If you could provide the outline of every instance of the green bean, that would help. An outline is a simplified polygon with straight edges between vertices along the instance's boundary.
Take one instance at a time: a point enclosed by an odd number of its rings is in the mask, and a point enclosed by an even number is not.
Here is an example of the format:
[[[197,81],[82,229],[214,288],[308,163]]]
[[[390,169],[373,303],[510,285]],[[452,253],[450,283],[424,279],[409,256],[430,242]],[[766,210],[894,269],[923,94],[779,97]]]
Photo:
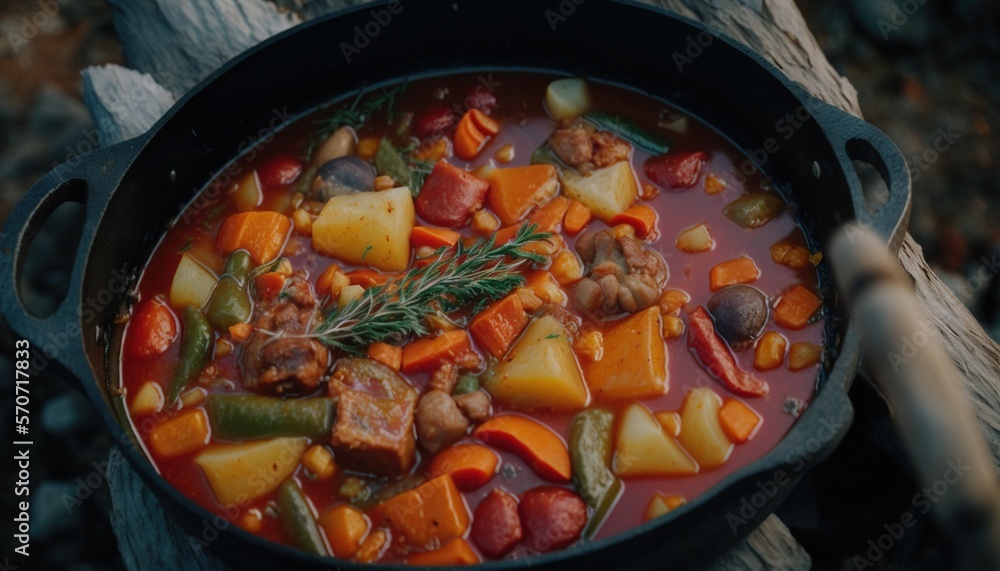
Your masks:
[[[478,378],[472,375],[464,375],[459,379],[454,388],[452,394],[457,396],[474,392],[480,388],[480,384]]]
[[[569,442],[573,476],[578,492],[595,511],[585,532],[585,536],[590,537],[598,530],[601,524],[610,512],[622,490],[622,483],[610,469],[612,450],[613,413],[602,409],[590,409],[577,414],[572,423]]]
[[[768,193],[756,193],[743,196],[728,204],[725,209],[726,216],[744,228],[756,228],[762,226],[779,215],[785,207],[784,203],[779,197]]]
[[[609,131],[654,154],[663,154],[668,152],[672,146],[672,142],[664,136],[647,131],[633,122],[619,116],[601,112],[591,112],[584,115],[584,119],[601,129]]]
[[[205,316],[198,308],[188,304],[182,314],[182,335],[179,361],[172,380],[167,402],[173,403],[194,377],[198,375],[207,363],[209,359],[213,335],[212,328]]]
[[[326,398],[286,399],[246,394],[213,394],[205,402],[214,435],[229,439],[255,439],[279,437],[301,437],[318,438],[331,434],[335,416],[332,400]]]
[[[374,161],[376,169],[380,175],[387,175],[393,178],[397,184],[405,185],[410,183],[411,171],[405,160],[396,148],[387,138],[383,137],[380,141],[379,145],[377,149]]]
[[[307,499],[294,479],[289,479],[280,486],[277,500],[279,511],[279,518],[286,534],[297,547],[308,552],[323,556],[329,555],[322,533],[315,519]]]
[[[216,285],[206,306],[206,315],[209,322],[214,328],[220,331],[225,331],[233,325],[249,321],[253,310],[253,306],[248,294],[236,279],[230,275],[224,275]]]

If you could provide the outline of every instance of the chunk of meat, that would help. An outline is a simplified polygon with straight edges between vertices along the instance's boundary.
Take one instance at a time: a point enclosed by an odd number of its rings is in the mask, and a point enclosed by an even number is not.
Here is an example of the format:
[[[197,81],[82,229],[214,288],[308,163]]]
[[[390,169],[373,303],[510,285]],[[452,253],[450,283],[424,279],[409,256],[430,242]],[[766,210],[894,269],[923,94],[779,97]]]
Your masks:
[[[647,248],[637,239],[631,236],[626,235],[619,238],[618,242],[621,248],[629,274],[638,274],[648,276],[652,279],[654,287],[662,287],[669,277],[666,264],[662,257],[656,252]]]
[[[586,130],[581,127],[570,127],[555,130],[549,138],[549,145],[556,157],[571,167],[578,168],[583,165],[590,162],[593,156],[593,146]]]
[[[477,390],[464,394],[453,397],[458,407],[465,416],[472,422],[477,424],[488,420],[492,415],[492,410],[490,398],[483,390]]]
[[[317,388],[328,368],[330,355],[328,348],[317,340],[297,336],[311,331],[322,319],[319,303],[310,284],[301,272],[288,279],[283,295],[268,301],[259,301],[255,312],[253,326],[254,332],[242,352],[241,362],[244,372],[244,386],[251,390],[264,393],[309,393]]]
[[[624,234],[616,238],[611,231],[604,230],[588,236],[583,244],[581,255],[587,254],[591,260],[590,268],[586,276],[575,285],[572,296],[575,305],[593,314],[600,310],[610,315],[623,311],[633,313],[647,308],[655,303],[669,277],[669,270],[663,258],[632,235]],[[581,250],[581,240],[576,245]]]
[[[331,441],[338,463],[345,468],[382,476],[395,477],[407,473],[415,461],[415,440],[413,434],[417,394],[413,387],[392,368],[371,359],[341,359],[336,364],[329,383],[329,394],[338,401],[337,419],[334,425]]]
[[[431,373],[428,388],[431,390],[438,390],[450,395],[459,379],[459,373],[458,366],[454,363],[450,361],[446,361],[441,367]]]
[[[578,282],[573,290],[573,300],[576,305],[592,313],[598,311],[602,306],[606,297],[601,287],[594,279],[587,277]]]
[[[628,159],[631,151],[631,147],[629,143],[608,131],[600,131],[590,135],[590,139],[593,151],[592,162],[596,168],[602,168]]]
[[[447,393],[437,390],[431,390],[421,397],[416,409],[416,425],[418,438],[422,446],[430,452],[434,453],[456,442],[464,437],[470,425],[469,420],[464,416],[453,398]]]

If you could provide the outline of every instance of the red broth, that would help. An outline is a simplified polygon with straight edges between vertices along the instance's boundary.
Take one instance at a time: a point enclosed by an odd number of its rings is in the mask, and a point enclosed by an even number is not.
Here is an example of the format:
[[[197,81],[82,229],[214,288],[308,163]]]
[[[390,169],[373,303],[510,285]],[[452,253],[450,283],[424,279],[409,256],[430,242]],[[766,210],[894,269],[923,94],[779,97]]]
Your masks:
[[[710,299],[709,270],[718,263],[744,255],[754,259],[762,274],[752,285],[766,294],[771,307],[784,290],[799,283],[816,292],[819,278],[812,265],[796,270],[771,261],[770,246],[781,241],[806,246],[806,239],[789,209],[759,228],[745,230],[724,215],[725,205],[750,190],[766,189],[769,183],[758,174],[747,178],[735,175],[746,158],[720,135],[689,117],[684,133],[676,133],[658,123],[685,117],[660,101],[619,87],[590,81],[592,109],[625,116],[645,128],[673,138],[671,153],[702,151],[708,154],[696,186],[678,193],[660,189],[657,196],[644,202],[658,213],[658,235],[649,246],[664,258],[671,272],[666,288],[684,290],[692,299],[681,314],[687,326],[686,312]],[[609,537],[640,524],[650,498],[656,493],[694,499],[729,474],[754,461],[776,445],[796,419],[787,411],[788,402],[807,403],[816,387],[819,364],[794,372],[784,365],[765,372],[753,370],[754,347],[734,351],[739,366],[767,381],[771,392],[763,398],[741,398],[763,418],[762,426],[747,443],[737,444],[724,465],[688,476],[625,478],[624,492],[595,537]],[[214,240],[224,219],[236,211],[225,190],[233,183],[224,175],[195,198],[160,241],[141,276],[135,296],[137,305],[168,293],[182,252],[190,252],[220,275],[225,257],[215,249]],[[490,116],[501,123],[501,130],[470,163],[449,156],[449,163],[470,170],[494,162],[497,149],[512,144],[514,160],[499,167],[528,165],[532,151],[545,141],[556,126],[542,105],[545,89],[553,76],[523,73],[495,73],[491,76],[498,104]],[[260,514],[259,526],[250,524],[255,534],[280,543],[291,543],[274,515],[276,491],[236,508],[220,505],[200,467],[192,461],[197,451],[169,458],[157,456],[148,445],[155,427],[179,413],[174,406],[157,413],[131,416],[136,431],[149,450],[150,459],[165,479],[197,504],[247,527],[247,513]],[[705,385],[724,398],[736,397],[709,376],[688,347],[686,326],[684,336],[667,340],[669,393],[640,401],[651,411],[678,411],[690,388]],[[141,386],[150,381],[169,388],[180,351],[179,335],[165,352],[152,358],[139,358],[124,350],[120,363],[126,408],[130,410]],[[443,102],[461,107],[461,94],[474,89],[479,82],[476,75],[457,75],[411,81],[394,105],[397,110],[415,112]],[[314,120],[330,116],[330,108],[282,129],[270,143],[234,161],[239,173],[250,173],[278,155],[301,156],[316,127]],[[549,482],[535,474],[521,456],[499,450],[503,468],[485,485],[464,495],[470,514],[488,493],[498,486],[516,495]],[[330,480],[311,479],[300,466],[294,476],[319,515],[344,501],[337,494],[344,477],[359,476],[340,471]],[[333,260],[311,250],[309,238],[293,232],[284,253],[296,270],[305,270],[312,284]],[[238,345],[230,355],[212,359],[213,377],[233,382],[201,385],[208,393],[243,391]],[[680,251],[674,243],[679,232],[700,222],[708,226],[717,245],[713,251],[691,254]],[[823,319],[816,319],[798,331],[774,323],[773,311],[764,330],[780,332],[791,343],[824,344]],[[515,411],[493,402],[493,415],[514,411],[539,420],[567,439],[574,412]],[[264,189],[263,202],[258,208],[291,214],[294,183]],[[359,131],[360,138],[382,135],[387,130],[386,113],[377,111]],[[642,170],[649,153],[633,144],[630,162],[641,188],[651,183]],[[712,196],[703,190],[706,173],[724,178],[728,189]],[[417,460],[411,474],[423,474],[431,457],[417,446]],[[395,545],[380,557],[381,562],[404,559],[405,550]],[[426,373],[406,377],[420,392],[426,387]],[[591,403],[620,413],[629,403]],[[588,227],[589,231],[608,229],[608,225],[595,219]],[[125,344],[139,331],[126,327]],[[576,239],[566,236],[567,247],[572,249]],[[513,554],[531,552],[522,544]],[[374,488],[385,481],[372,478]]]

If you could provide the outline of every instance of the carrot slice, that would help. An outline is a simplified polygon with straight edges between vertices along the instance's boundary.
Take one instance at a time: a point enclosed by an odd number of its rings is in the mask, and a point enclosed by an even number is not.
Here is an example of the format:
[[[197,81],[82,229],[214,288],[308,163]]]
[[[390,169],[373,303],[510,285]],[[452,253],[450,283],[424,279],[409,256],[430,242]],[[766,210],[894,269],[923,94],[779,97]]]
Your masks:
[[[464,535],[469,526],[470,516],[464,498],[449,475],[445,474],[437,477],[413,489],[390,498],[372,509],[370,513],[374,525],[378,527],[387,526],[391,528],[395,539],[408,546],[420,549],[425,549]]]
[[[367,350],[367,356],[392,368],[398,372],[402,365],[403,348],[382,342],[376,342],[369,346]]]
[[[459,122],[454,137],[454,148],[456,156],[464,160],[471,160],[477,156],[485,144],[487,136],[476,126],[471,117],[470,113],[466,113]]]
[[[502,299],[495,302],[479,313],[473,318],[468,327],[469,332],[480,346],[498,359],[503,357],[512,343],[520,334],[528,323],[528,317],[519,298],[516,294],[510,294]]]
[[[465,491],[472,491],[484,485],[495,475],[499,461],[497,454],[486,446],[473,443],[463,443],[454,445],[438,453],[431,462],[428,468],[427,475],[432,478],[445,474],[450,475],[459,489]]]
[[[624,224],[629,224],[635,229],[636,235],[640,238],[644,238],[651,234],[656,228],[657,214],[652,208],[644,204],[639,204],[630,207],[624,211],[611,218],[611,225]]]
[[[414,566],[450,566],[473,565],[482,562],[464,538],[457,538],[450,541],[438,549],[413,555],[406,559],[406,564]]]
[[[490,208],[496,213],[504,225],[513,224],[520,220],[532,209],[552,199],[558,191],[557,171],[554,166],[546,164],[504,168],[495,168],[490,179],[490,188],[488,196]]]
[[[524,459],[539,476],[555,482],[569,482],[571,475],[571,463],[567,447],[562,438],[545,425],[526,417],[512,414],[505,414],[493,417],[482,424],[472,433],[473,437],[495,447],[515,453]]]
[[[571,200],[564,218],[563,227],[567,234],[574,236],[583,230],[589,223],[592,219],[593,215],[591,209],[580,202],[575,200]]]
[[[429,372],[438,369],[443,363],[471,350],[471,344],[468,334],[463,330],[459,329],[446,332],[436,337],[427,337],[415,340],[403,348],[401,371],[406,374],[421,372]]]
[[[461,237],[459,233],[449,229],[425,226],[415,226],[412,230],[410,237],[411,246],[416,247],[427,246],[436,249],[442,247],[450,247],[455,245]]]
[[[369,288],[385,284],[396,276],[392,274],[384,274],[374,270],[366,269],[360,269],[349,272],[346,274],[349,279],[351,285],[358,285],[364,288]]]
[[[281,253],[290,234],[292,226],[291,220],[286,216],[277,212],[265,211],[255,211],[235,214],[228,217],[223,223],[216,238],[216,246],[224,256],[240,249],[246,249],[255,263],[259,265],[277,258]]]
[[[777,323],[790,329],[797,330],[805,326],[820,307],[822,303],[821,299],[813,293],[801,285],[796,285],[782,294],[781,298],[774,310],[774,318]]]
[[[360,510],[348,504],[341,504],[326,512],[318,518],[317,522],[326,535],[328,542],[335,557],[343,558],[348,557],[357,552],[371,527],[371,521]]]
[[[479,131],[488,136],[494,136],[500,131],[500,124],[496,121],[478,109],[471,109],[467,114]]]
[[[761,371],[771,370],[781,365],[784,360],[787,341],[783,335],[773,331],[767,331],[756,344],[754,358],[754,367]]]
[[[561,230],[562,221],[569,206],[570,199],[561,196],[557,196],[544,206],[533,212],[523,224],[504,227],[497,231],[495,241],[498,246],[513,240],[521,226],[525,224],[533,224],[537,226],[536,231],[541,232],[557,233]]]
[[[728,285],[750,283],[756,281],[760,275],[760,271],[757,267],[752,259],[748,257],[742,257],[717,264],[710,271],[710,290],[714,292]]]
[[[178,456],[194,451],[206,445],[209,440],[209,425],[206,413],[203,409],[197,408],[179,414],[173,418],[158,425],[150,432],[149,442],[156,456],[166,458]]]
[[[254,288],[257,295],[261,300],[268,301],[274,300],[280,293],[284,287],[287,278],[284,274],[277,272],[269,272],[256,277],[254,283]]]
[[[730,441],[737,443],[743,443],[750,439],[760,425],[761,417],[747,405],[740,400],[728,398],[719,410],[719,420],[723,430]]]

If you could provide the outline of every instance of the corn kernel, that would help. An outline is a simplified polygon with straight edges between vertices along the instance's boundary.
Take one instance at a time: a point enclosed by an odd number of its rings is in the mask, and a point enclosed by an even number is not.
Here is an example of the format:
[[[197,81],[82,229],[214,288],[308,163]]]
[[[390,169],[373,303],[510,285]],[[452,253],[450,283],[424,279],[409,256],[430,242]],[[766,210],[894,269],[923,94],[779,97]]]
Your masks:
[[[685,291],[674,289],[664,291],[657,303],[661,313],[665,315],[678,313],[680,309],[690,301],[690,297]]]
[[[137,392],[130,409],[133,415],[142,415],[156,413],[161,411],[165,403],[165,398],[162,389],[158,383],[150,381],[143,384]]]
[[[682,336],[684,329],[684,323],[680,318],[674,315],[667,315],[662,317],[662,335],[665,340],[676,339]]]
[[[500,228],[500,222],[497,216],[485,208],[476,212],[472,219],[471,226],[472,231],[478,235],[483,236],[489,236],[495,233]]]
[[[253,508],[241,514],[237,521],[237,525],[243,529],[251,533],[257,533],[263,528],[263,515],[260,510]]]
[[[366,137],[359,140],[355,149],[355,155],[365,160],[371,160],[375,157],[380,141],[379,137]]]
[[[550,271],[558,283],[565,286],[572,284],[580,280],[583,276],[583,266],[576,254],[567,250],[563,250],[556,255],[550,268]]]
[[[393,178],[389,176],[385,175],[380,175],[374,178],[374,187],[375,191],[381,191],[390,189],[395,188],[396,184]]]
[[[496,151],[495,156],[496,160],[502,164],[508,164],[513,161],[515,155],[514,148],[512,144],[506,144],[500,148]]]
[[[712,195],[718,194],[725,190],[727,185],[723,179],[714,174],[708,174],[705,179],[704,185],[704,189],[707,194]]]
[[[312,235],[312,231],[313,219],[311,215],[302,208],[297,208],[292,214],[292,219],[294,226],[295,232],[300,235],[308,237]]]

